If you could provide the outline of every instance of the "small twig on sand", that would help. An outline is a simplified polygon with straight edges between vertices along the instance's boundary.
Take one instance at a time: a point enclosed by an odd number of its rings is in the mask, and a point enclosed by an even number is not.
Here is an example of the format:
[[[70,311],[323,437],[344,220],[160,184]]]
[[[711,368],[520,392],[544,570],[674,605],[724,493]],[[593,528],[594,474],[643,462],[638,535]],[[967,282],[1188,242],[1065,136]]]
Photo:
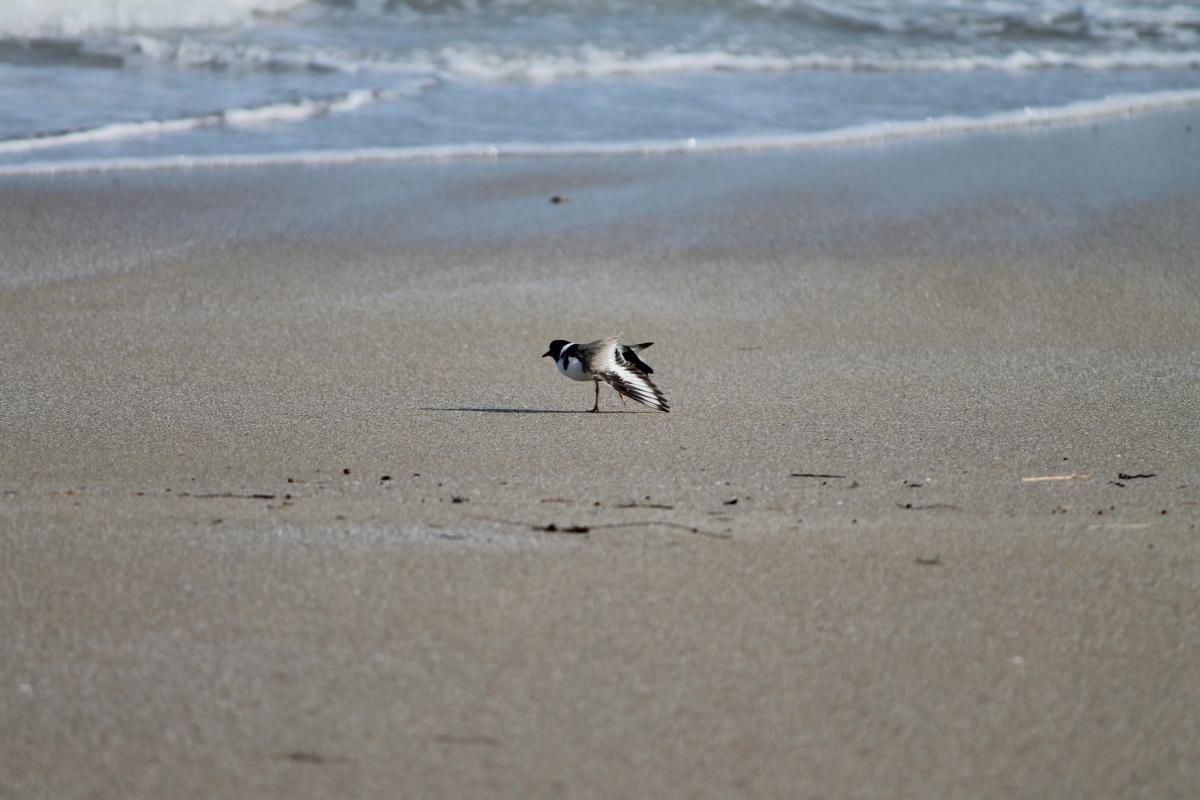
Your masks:
[[[539,532],[573,534],[586,534],[590,531],[589,527],[576,525],[560,527],[553,523],[542,525],[519,520],[514,520],[470,513],[469,517],[482,520],[517,526],[525,527]]]
[[[1075,480],[1090,480],[1092,476],[1089,474],[1065,474],[1063,475],[1053,475],[1025,477],[1021,478],[1021,482],[1035,482],[1052,481]]]
[[[913,560],[916,564],[924,566],[933,566],[940,565],[940,555],[935,555],[931,558],[918,557]]]
[[[530,526],[533,530],[541,532],[584,535],[588,534],[591,530],[589,526],[576,525],[572,525],[560,527],[553,523],[550,523],[544,526],[540,526],[534,525]]]
[[[845,475],[837,474],[811,473],[806,473],[797,472],[789,474],[792,477],[819,478],[845,478]]]
[[[910,503],[896,503],[897,507],[909,510],[952,510],[959,511],[962,509],[955,505],[940,503],[917,505]]]
[[[561,526],[551,523],[544,525],[517,520],[513,520],[480,515],[467,515],[474,518],[511,525],[521,526],[540,532],[585,535],[594,530],[633,527],[663,527],[683,530],[694,534],[721,539],[733,539],[732,534],[726,533],[714,532],[678,523],[663,521],[636,521],[613,523],[605,523],[588,526],[579,525]]]
[[[1118,472],[1118,478],[1121,480],[1126,480],[1143,479],[1155,477],[1157,473],[1141,473],[1133,474],[1121,472]]]

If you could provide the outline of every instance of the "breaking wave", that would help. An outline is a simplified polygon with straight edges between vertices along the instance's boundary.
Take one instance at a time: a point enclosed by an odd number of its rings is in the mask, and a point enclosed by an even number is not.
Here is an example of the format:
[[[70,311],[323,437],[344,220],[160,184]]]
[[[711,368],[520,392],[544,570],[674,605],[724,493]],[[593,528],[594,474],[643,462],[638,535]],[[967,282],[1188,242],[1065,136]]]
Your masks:
[[[17,154],[59,147],[107,142],[125,139],[148,138],[211,127],[246,128],[301,122],[314,117],[353,111],[384,99],[389,93],[373,89],[363,89],[332,97],[303,99],[292,102],[266,104],[179,117],[170,119],[112,123],[92,128],[43,134],[29,137],[0,141],[0,154]]]
[[[960,134],[1020,130],[1083,124],[1151,112],[1200,107],[1200,89],[1116,96],[1046,108],[1027,108],[978,117],[951,116],[919,120],[873,123],[827,131],[773,136],[725,137],[702,139],[607,142],[478,144],[244,154],[97,159],[0,165],[0,176],[23,176],[144,170],[258,167],[285,165],[340,165],[373,162],[406,162],[550,157],[647,156],[781,151],[877,144]]]
[[[304,5],[303,0],[189,0],[185,2],[171,2],[167,0],[32,0],[20,4],[16,13],[0,13],[0,35],[12,37],[78,37],[88,34],[138,30],[229,27],[252,24],[260,15],[281,13]]]

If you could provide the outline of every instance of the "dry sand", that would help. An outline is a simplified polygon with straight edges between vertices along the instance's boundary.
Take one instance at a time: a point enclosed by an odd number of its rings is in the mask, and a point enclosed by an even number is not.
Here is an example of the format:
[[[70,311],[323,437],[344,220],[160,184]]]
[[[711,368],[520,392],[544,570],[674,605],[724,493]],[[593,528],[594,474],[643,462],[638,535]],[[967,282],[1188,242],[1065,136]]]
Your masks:
[[[1200,789],[1200,158],[1200,117],[1185,113],[1061,130],[793,154],[163,172],[4,180],[0,185],[0,798],[180,797],[1194,797]],[[637,413],[604,389],[601,415],[590,415],[591,387],[564,381],[540,355],[551,338],[591,338],[618,331],[657,344],[646,354],[674,411]]]

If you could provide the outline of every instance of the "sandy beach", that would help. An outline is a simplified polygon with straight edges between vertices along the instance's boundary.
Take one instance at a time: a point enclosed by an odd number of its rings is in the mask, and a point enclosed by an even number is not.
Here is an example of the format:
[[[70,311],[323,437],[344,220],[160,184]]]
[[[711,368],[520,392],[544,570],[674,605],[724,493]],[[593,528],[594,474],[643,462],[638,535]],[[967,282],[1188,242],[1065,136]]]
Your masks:
[[[535,797],[1188,798],[1200,791],[1200,120],[1194,110],[1091,125],[825,150],[693,157],[536,159],[103,173],[0,179],[0,798]],[[651,413],[604,390],[595,416],[590,385],[564,381],[541,355],[550,339],[587,340],[618,332],[642,342],[673,412]]]

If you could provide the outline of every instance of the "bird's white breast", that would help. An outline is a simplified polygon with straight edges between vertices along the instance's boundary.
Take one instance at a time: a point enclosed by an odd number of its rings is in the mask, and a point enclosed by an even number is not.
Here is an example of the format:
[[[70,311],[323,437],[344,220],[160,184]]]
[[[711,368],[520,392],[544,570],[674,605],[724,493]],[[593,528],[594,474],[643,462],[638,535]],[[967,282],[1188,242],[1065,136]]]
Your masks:
[[[583,368],[582,362],[577,358],[569,356],[555,362],[561,374],[573,380],[580,381],[592,380],[586,373]]]

